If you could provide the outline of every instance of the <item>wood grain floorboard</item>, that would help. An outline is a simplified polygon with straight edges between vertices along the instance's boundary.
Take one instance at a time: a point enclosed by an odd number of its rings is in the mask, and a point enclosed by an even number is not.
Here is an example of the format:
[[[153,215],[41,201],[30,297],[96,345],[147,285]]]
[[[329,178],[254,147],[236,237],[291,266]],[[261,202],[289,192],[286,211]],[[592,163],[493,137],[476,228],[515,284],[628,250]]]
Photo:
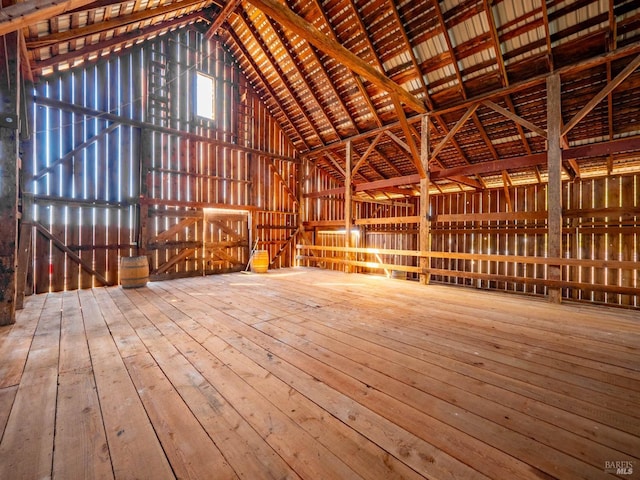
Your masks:
[[[370,479],[607,479],[616,477],[605,469],[609,462],[632,461],[635,473],[619,478],[640,478],[640,315],[637,311],[580,304],[553,305],[540,298],[438,285],[422,286],[414,282],[309,268],[271,271],[262,275],[239,273],[156,282],[138,290],[111,287],[29,296],[15,326],[0,327],[0,478],[211,479]]]

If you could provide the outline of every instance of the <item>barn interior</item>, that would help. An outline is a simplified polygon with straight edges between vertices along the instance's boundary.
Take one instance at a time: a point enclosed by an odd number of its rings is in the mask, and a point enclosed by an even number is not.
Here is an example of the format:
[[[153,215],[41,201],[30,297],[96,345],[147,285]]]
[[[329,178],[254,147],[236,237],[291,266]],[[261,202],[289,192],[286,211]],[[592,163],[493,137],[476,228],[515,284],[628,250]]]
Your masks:
[[[0,25],[0,478],[372,478],[635,478],[640,470],[640,8],[634,0],[178,0],[1,0]]]

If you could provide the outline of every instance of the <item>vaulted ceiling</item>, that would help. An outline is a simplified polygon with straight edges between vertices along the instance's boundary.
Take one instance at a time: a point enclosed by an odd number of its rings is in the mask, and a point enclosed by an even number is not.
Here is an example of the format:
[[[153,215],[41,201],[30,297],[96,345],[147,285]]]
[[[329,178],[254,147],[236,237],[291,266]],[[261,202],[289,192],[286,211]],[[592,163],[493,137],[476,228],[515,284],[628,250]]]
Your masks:
[[[0,9],[0,34],[17,29],[24,33],[24,54],[30,74],[42,77],[95,59],[189,24],[223,40],[297,149],[338,180],[344,179],[345,139],[351,139],[357,158],[367,157],[358,170],[357,182],[373,182],[417,174],[413,144],[420,145],[420,113],[430,112],[431,143],[436,150],[431,162],[434,185],[439,189],[479,188],[545,181],[546,75],[556,71],[562,76],[563,120],[572,126],[565,136],[565,176],[571,177],[640,171],[640,75],[636,63],[640,54],[640,7],[636,0],[288,0],[284,3],[273,0],[183,1],[131,0],[126,2],[75,0],[60,3],[44,0],[30,0]],[[584,116],[579,112],[596,97],[600,99]],[[584,145],[597,145],[589,152]]]

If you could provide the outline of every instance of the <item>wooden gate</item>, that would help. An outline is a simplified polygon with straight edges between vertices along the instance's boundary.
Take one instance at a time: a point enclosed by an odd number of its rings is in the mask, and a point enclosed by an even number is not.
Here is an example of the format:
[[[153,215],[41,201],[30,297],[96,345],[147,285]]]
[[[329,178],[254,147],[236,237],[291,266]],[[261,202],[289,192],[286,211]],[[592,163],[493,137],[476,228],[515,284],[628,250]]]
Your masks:
[[[238,271],[245,268],[249,259],[250,245],[249,240],[249,213],[245,211],[238,211],[218,209],[205,209],[203,217],[204,235],[203,234],[205,267],[208,272],[213,273],[221,271]]]
[[[245,268],[249,259],[249,212],[244,210],[218,209],[205,208],[197,210],[170,210],[172,219],[168,219],[167,211],[164,211],[161,219],[150,218],[151,230],[161,232],[147,240],[146,246],[151,260],[151,279],[156,280],[189,276],[239,271]],[[164,221],[166,228],[161,227]]]

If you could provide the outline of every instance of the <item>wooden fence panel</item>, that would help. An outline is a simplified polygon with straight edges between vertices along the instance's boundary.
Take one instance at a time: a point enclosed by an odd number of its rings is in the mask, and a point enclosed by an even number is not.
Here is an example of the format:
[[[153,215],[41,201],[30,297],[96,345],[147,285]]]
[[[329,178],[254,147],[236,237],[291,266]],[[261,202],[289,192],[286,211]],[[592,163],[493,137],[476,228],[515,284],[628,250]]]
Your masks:
[[[481,288],[521,292],[545,296],[548,288],[555,285],[547,279],[547,207],[546,184],[510,187],[511,212],[503,189],[431,195],[433,217],[431,233],[431,280],[435,282],[471,285]],[[640,284],[638,262],[640,255],[640,175],[613,176],[585,180],[563,184],[563,238],[561,263],[563,296],[568,299],[636,307],[640,306]],[[378,214],[376,208],[359,208],[359,215],[365,219],[366,243],[359,246],[384,250],[387,257],[374,259],[370,251],[346,252],[342,247],[345,243],[324,237],[315,243],[323,248],[315,252],[302,246],[302,259],[312,264],[338,269],[359,267],[361,271],[379,272],[381,268],[407,267],[407,257],[414,260],[427,252],[415,252],[416,247],[410,247],[417,239],[417,229],[410,233],[412,241],[405,237],[403,220],[399,218],[386,224],[385,236],[375,238],[370,228]],[[343,201],[323,198],[323,205],[339,218]],[[316,180],[314,184],[318,192],[336,187]],[[322,216],[316,213],[309,225],[323,224]],[[356,261],[348,260],[347,255],[355,255]],[[317,194],[310,202],[318,201]],[[402,251],[414,250],[403,255]]]

